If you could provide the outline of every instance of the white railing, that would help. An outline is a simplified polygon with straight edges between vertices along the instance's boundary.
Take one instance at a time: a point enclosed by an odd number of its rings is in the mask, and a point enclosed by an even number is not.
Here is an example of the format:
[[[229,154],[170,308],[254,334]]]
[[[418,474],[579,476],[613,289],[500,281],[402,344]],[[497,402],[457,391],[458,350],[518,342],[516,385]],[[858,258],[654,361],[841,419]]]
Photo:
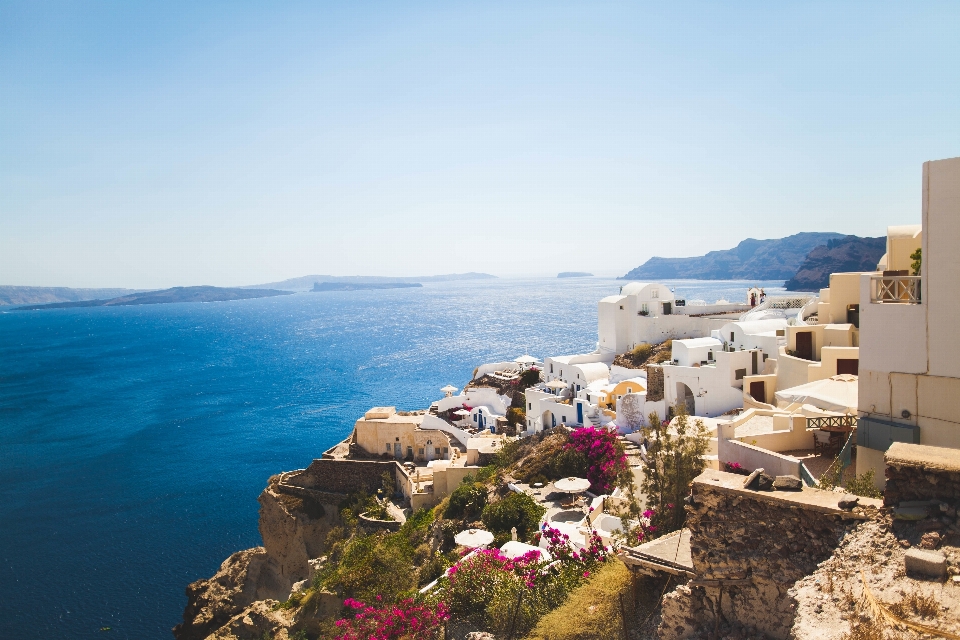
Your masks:
[[[921,303],[921,276],[871,276],[871,303],[917,304]]]

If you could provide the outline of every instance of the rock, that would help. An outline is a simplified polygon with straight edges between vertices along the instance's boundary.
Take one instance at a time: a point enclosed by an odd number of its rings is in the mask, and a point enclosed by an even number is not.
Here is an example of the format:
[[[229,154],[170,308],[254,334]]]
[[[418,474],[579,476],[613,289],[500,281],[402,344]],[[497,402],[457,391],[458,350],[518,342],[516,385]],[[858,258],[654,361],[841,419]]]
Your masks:
[[[777,476],[773,484],[773,489],[780,490],[797,491],[802,490],[803,485],[801,479],[792,475],[785,475],[781,476]]]
[[[946,575],[947,560],[943,553],[936,551],[916,549],[909,549],[904,555],[904,563],[907,573],[912,572],[934,578],[941,579]]]
[[[743,482],[743,488],[749,488],[755,481],[764,471],[763,467],[756,469],[747,476]]]
[[[909,507],[898,507],[894,509],[894,519],[906,521],[919,521],[925,519],[927,516],[927,508],[925,507],[907,506]]]
[[[943,529],[945,526],[939,519],[929,518],[916,523],[916,530],[920,532],[933,531]]]
[[[941,537],[939,533],[935,532],[924,533],[919,544],[920,549],[932,550],[936,549],[940,545]]]
[[[773,489],[773,485],[775,481],[774,477],[766,474],[762,472],[758,477],[756,481],[756,486],[757,490],[764,491],[770,491]]]
[[[851,510],[858,506],[859,502],[859,497],[847,497],[838,501],[838,508],[845,510]]]
[[[908,539],[900,539],[899,542],[900,546],[904,548],[908,548],[912,545],[911,544]]]
[[[310,585],[310,580],[303,580],[293,584],[291,591],[291,595],[298,592],[303,591]]]

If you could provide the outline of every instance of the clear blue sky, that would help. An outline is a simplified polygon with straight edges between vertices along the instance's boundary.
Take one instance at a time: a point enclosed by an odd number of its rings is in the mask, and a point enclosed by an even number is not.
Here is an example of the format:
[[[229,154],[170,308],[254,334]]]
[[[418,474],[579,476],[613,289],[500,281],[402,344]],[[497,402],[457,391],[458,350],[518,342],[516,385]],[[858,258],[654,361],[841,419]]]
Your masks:
[[[815,230],[882,236],[887,225],[919,222],[922,161],[960,155],[960,3],[561,3],[345,2],[334,5],[279,3],[120,2],[0,2],[0,284],[155,287],[185,284],[249,284],[308,274],[420,275],[475,270],[504,276],[578,270],[619,276],[654,255],[684,256],[732,246],[745,237],[768,238]]]

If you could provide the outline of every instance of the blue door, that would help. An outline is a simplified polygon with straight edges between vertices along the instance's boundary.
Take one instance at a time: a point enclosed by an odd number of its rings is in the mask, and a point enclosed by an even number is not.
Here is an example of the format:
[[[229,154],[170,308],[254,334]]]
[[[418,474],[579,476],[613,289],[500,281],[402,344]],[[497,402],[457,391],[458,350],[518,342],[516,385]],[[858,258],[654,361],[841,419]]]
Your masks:
[[[583,404],[581,403],[577,403],[577,419],[579,424],[583,424]]]

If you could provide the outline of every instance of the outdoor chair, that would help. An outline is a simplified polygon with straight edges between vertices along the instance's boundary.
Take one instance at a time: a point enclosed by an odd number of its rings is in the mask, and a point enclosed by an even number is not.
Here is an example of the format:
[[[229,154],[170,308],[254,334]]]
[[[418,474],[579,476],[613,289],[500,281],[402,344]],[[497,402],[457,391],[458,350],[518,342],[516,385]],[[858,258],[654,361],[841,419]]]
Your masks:
[[[834,446],[831,433],[820,429],[814,431],[814,451],[816,455],[830,454]]]

